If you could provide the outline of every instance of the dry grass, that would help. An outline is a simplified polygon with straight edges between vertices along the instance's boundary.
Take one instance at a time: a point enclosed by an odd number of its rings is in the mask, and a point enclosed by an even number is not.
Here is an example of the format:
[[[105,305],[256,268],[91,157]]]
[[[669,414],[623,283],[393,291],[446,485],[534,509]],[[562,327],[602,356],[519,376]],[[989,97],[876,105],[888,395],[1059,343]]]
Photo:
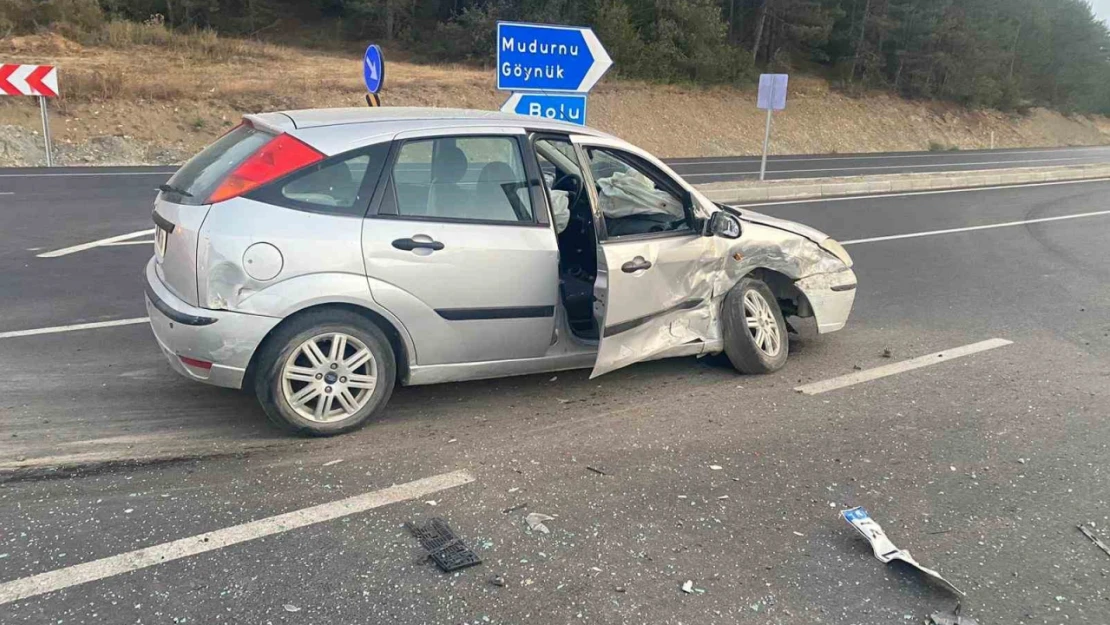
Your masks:
[[[161,25],[114,22],[79,43],[54,35],[9,38],[0,42],[0,54],[9,62],[50,62],[58,65],[62,98],[52,108],[63,116],[55,126],[57,140],[81,143],[98,136],[126,136],[135,141],[194,152],[246,113],[310,107],[363,106],[360,56],[279,47],[251,41],[224,39],[209,31],[174,34]],[[776,116],[774,153],[812,153],[925,150],[932,144],[968,149],[988,147],[992,131],[999,147],[1110,144],[1110,122],[1104,118],[1070,117],[1040,110],[1022,118],[991,111],[970,111],[948,104],[912,102],[878,93],[851,97],[834,91],[822,80],[795,76],[792,80],[788,110]],[[755,94],[749,89],[661,86],[632,81],[605,80],[591,96],[590,123],[665,156],[752,154],[760,150],[764,117],[754,106]],[[427,66],[391,61],[383,101],[388,105],[429,106],[497,109],[507,96],[493,88],[494,71],[462,66]],[[25,125],[34,121],[31,99],[0,99],[0,122]]]

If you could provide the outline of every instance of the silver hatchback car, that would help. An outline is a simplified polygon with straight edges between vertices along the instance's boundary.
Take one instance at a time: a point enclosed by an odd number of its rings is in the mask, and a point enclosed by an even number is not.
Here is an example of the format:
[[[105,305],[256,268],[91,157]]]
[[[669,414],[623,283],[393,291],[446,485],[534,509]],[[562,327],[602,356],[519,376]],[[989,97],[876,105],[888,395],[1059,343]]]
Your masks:
[[[295,111],[252,115],[189,161],[162,187],[154,205],[155,254],[145,269],[146,299],[154,335],[174,370],[196,381],[253,391],[272,422],[301,434],[332,435],[356,428],[383,410],[396,384],[417,385],[592,367],[594,377],[643,360],[724,352],[739,371],[753,374],[774,372],[787,362],[789,332],[814,335],[842,329],[854,303],[856,284],[851,258],[837,242],[809,227],[713,203],[652,155],[602,132],[553,121],[488,112],[440,109],[368,108]]]

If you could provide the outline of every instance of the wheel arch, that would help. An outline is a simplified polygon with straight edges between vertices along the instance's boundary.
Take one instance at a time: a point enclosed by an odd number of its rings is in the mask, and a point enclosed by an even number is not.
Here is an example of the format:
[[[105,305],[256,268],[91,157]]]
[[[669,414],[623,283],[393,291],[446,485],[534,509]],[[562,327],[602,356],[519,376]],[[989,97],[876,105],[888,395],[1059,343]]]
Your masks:
[[[808,318],[814,316],[812,307],[807,297],[796,285],[794,279],[783,273],[766,267],[757,267],[744,276],[751,277],[759,280],[768,286],[778,302],[784,317],[793,317]]]
[[[271,329],[255,349],[248,364],[244,378],[243,389],[247,391],[253,390],[254,376],[260,354],[280,329],[307,314],[330,310],[341,310],[351,312],[363,317],[381,329],[388,339],[394,355],[398,382],[403,384],[408,379],[411,356],[414,352],[411,343],[400,327],[381,313],[361,305],[344,302],[332,302],[309,306],[292,313]]]

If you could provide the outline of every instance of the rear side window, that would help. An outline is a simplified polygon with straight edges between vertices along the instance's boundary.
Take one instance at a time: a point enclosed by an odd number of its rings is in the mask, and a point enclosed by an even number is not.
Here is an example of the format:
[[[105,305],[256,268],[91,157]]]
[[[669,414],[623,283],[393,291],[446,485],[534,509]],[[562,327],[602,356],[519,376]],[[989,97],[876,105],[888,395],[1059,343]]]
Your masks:
[[[461,136],[407,141],[400,148],[392,173],[392,195],[388,192],[380,213],[420,219],[498,223],[535,223],[531,193],[518,139],[514,137]]]
[[[389,144],[385,142],[329,158],[317,164],[305,168],[247,194],[248,198],[267,203],[307,211],[341,215],[364,216],[389,152]]]
[[[247,124],[241,124],[207,147],[191,159],[170,178],[168,185],[185,192],[189,195],[168,192],[166,199],[177,203],[195,205],[203,204],[228,173],[272,139],[274,135],[258,130]]]

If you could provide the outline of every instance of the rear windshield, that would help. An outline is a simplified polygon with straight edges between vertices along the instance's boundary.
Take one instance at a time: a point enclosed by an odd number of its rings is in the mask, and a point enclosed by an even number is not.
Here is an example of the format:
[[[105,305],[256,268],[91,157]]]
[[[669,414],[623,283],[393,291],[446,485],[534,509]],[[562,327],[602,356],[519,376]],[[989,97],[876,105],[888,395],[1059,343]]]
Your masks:
[[[273,135],[254,128],[248,124],[242,124],[211,144],[191,159],[169,179],[168,185],[174,189],[186,192],[189,196],[173,192],[166,192],[166,200],[184,204],[203,204],[227,174],[252,154],[272,139]]]

